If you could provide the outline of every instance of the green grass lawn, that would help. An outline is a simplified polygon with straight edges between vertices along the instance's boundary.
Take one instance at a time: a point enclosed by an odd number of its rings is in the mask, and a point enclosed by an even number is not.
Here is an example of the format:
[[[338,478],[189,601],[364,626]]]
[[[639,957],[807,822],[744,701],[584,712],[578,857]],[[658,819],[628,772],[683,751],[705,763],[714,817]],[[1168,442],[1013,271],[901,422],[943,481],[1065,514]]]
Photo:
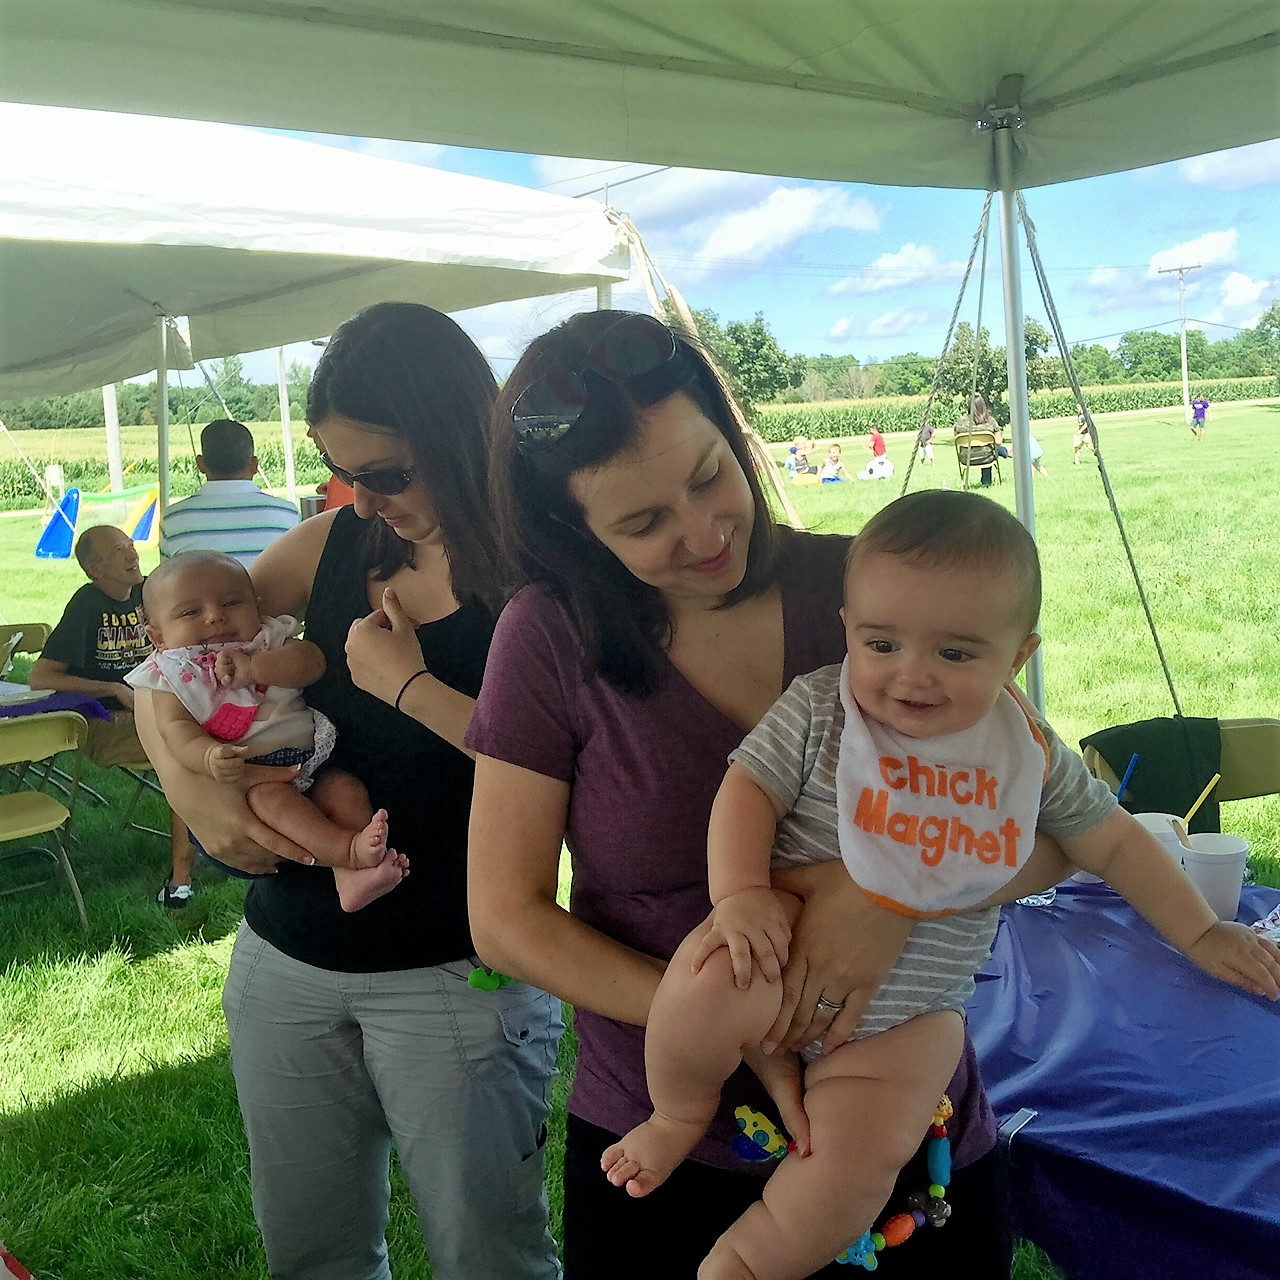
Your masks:
[[[185,913],[166,915],[153,900],[167,866],[167,847],[152,836],[113,833],[111,812],[81,804],[72,856],[86,896],[91,931],[82,933],[65,884],[0,900],[0,1236],[42,1280],[257,1278],[266,1272],[250,1208],[245,1149],[229,1070],[219,994],[243,897],[244,884],[197,871],[200,893]],[[1105,454],[1186,715],[1280,715],[1280,668],[1269,658],[1279,622],[1280,545],[1275,537],[1280,404],[1216,407],[1205,444],[1197,445],[1174,410],[1100,420]],[[1048,713],[1069,743],[1097,727],[1172,711],[1094,462],[1071,467],[1072,422],[1035,423],[1050,475],[1035,481],[1038,534],[1045,571],[1044,647]],[[82,577],[75,564],[34,560],[37,519],[0,515],[4,621],[54,621]],[[896,480],[791,489],[808,523],[819,530],[852,531],[900,491],[910,442],[890,437]],[[1273,798],[1227,805],[1223,824],[1249,838],[1257,879],[1279,885],[1280,801]],[[390,1252],[397,1278],[429,1278],[409,1198],[396,1182]],[[936,467],[913,472],[911,488],[959,483],[949,440],[938,440]],[[1038,1252],[1024,1245],[1015,1264],[1018,1280],[1047,1280],[1057,1274]],[[118,806],[123,782],[87,769],[90,781]],[[990,492],[1012,506],[1011,467],[1006,463],[1004,485]],[[852,471],[861,465],[860,441],[844,450]],[[559,1204],[556,1146],[552,1147],[552,1199]],[[157,801],[147,800],[153,825],[161,818]]]

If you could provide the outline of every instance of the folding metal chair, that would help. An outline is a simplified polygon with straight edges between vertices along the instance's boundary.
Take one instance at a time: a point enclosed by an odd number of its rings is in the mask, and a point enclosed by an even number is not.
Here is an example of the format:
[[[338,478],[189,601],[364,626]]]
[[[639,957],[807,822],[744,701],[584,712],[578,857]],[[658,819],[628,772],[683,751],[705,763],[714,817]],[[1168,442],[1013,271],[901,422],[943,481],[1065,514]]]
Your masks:
[[[0,852],[0,862],[35,858],[52,863],[53,871],[43,879],[8,887],[0,887],[0,896],[48,884],[62,870],[71,886],[82,924],[87,929],[88,923],[82,895],[67,853],[67,832],[71,814],[70,809],[54,798],[40,791],[24,789],[0,797],[0,844],[52,833],[57,852],[38,846]],[[64,711],[0,720],[0,765],[46,760],[63,751],[80,749],[85,739],[87,726],[84,718],[75,712]]]
[[[976,468],[980,470],[989,468],[993,470],[996,482],[1000,482],[1000,457],[994,430],[975,429],[971,430],[955,429],[954,441],[963,489],[967,489],[970,484],[969,473]]]
[[[1280,719],[1267,718],[1219,720],[1220,748],[1219,781],[1213,792],[1213,799],[1219,803],[1280,793]],[[1114,791],[1118,789],[1120,779],[1093,746],[1083,748],[1084,763],[1091,773],[1105,782]]]

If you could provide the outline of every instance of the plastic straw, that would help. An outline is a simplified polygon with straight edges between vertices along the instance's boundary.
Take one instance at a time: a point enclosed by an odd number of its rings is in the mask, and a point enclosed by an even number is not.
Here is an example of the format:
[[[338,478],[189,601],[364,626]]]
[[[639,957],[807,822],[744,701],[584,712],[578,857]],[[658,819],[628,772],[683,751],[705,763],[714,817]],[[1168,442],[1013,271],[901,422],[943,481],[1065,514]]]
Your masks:
[[[1184,825],[1188,825],[1203,803],[1220,780],[1220,773],[1215,773],[1188,811],[1183,820]]]
[[[1131,779],[1139,759],[1138,753],[1134,753],[1129,761],[1123,777],[1120,782],[1117,797],[1122,803],[1124,793]]]

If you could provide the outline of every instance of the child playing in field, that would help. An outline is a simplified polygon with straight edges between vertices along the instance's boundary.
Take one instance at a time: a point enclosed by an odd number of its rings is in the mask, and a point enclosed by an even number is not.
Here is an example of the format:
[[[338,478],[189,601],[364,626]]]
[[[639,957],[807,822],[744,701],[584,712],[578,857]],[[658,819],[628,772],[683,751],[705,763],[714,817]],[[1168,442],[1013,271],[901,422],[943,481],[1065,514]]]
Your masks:
[[[1038,827],[1058,839],[1071,861],[1109,881],[1182,953],[1215,977],[1274,999],[1280,989],[1280,950],[1240,924],[1220,922],[1182,870],[1021,698],[1011,683],[1039,642],[1040,574],[1034,541],[1006,510],[978,495],[927,490],[890,503],[865,526],[848,556],[842,613],[848,646],[846,662],[798,678],[735,753],[712,810],[707,850],[713,915],[681,944],[650,1007],[645,1060],[654,1114],[604,1153],[601,1164],[611,1182],[641,1197],[660,1185],[702,1135],[718,1103],[722,1083],[748,1052],[796,1143],[755,1204],[720,1237],[698,1273],[700,1280],[779,1280],[809,1276],[866,1233],[929,1124],[962,1050],[964,1004],[994,937],[999,908],[988,903],[1026,861]],[[827,1054],[766,1055],[755,1049],[778,1015],[796,899],[770,888],[770,870],[838,858],[873,902],[919,921],[851,1039]],[[818,1008],[834,1015],[843,1003],[823,996]]]
[[[841,457],[841,445],[833,443],[829,449],[819,468],[819,479],[822,484],[843,482],[845,478],[845,469]]]
[[[261,820],[308,850],[319,864],[333,868],[342,909],[354,912],[396,887],[408,872],[408,860],[388,848],[386,810],[372,811],[364,786],[347,773],[331,768],[318,772],[335,744],[332,724],[306,706],[298,690],[323,676],[326,661],[317,646],[293,637],[298,627],[292,618],[262,618],[248,573],[236,559],[217,552],[191,551],[166,560],[146,579],[142,596],[154,653],[125,678],[132,686],[155,690],[157,724],[169,748],[189,768],[235,787],[242,784],[246,763],[302,767],[295,782],[262,782],[248,788],[247,802]]]

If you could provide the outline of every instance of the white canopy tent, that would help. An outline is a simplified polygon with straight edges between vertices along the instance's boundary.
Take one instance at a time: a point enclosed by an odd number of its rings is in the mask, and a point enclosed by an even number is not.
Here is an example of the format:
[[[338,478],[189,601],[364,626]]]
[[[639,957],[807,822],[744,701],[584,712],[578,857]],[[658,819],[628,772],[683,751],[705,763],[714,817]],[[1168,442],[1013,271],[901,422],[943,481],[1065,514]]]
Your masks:
[[[0,267],[4,304],[0,311],[0,399],[70,392],[146,373],[170,360],[162,317],[188,316],[191,353],[201,360],[322,336],[365,305],[387,299],[427,302],[444,311],[609,284],[629,274],[625,232],[601,205],[222,125],[0,103]],[[166,434],[161,432],[161,486],[167,488]]]
[[[298,0],[58,0],[1,0],[0,90],[8,99],[139,110],[343,133],[565,155],[874,183],[998,190],[1019,516],[1033,528],[1014,197],[1017,190],[1177,159],[1280,136],[1280,20],[1273,0],[972,0],[918,0],[910,5],[891,0],[580,0],[556,7],[513,0],[330,0],[322,7]],[[1028,672],[1029,692],[1043,701],[1038,654]]]

